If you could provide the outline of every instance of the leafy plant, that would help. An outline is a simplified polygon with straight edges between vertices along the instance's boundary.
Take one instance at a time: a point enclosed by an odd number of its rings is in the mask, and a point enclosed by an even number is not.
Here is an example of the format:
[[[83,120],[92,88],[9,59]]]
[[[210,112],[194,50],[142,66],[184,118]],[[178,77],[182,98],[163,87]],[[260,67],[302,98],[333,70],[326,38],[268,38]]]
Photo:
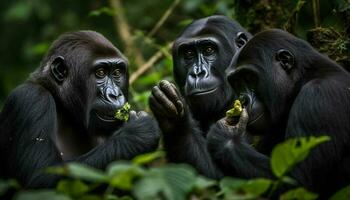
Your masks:
[[[105,171],[98,170],[78,163],[70,163],[66,165],[58,167],[51,167],[46,170],[48,173],[52,173],[67,177],[59,182],[55,190],[47,190],[21,191],[16,194],[15,199],[23,200],[26,199],[56,199],[71,200],[75,199],[84,200],[122,200],[138,199],[142,200],[157,199],[177,200],[192,199],[227,199],[231,200],[254,199],[265,199],[271,197],[282,184],[288,184],[292,189],[279,196],[281,200],[313,200],[318,198],[318,195],[308,191],[304,188],[300,187],[292,188],[297,183],[293,179],[287,176],[294,166],[306,158],[312,149],[318,145],[329,140],[328,136],[316,137],[310,137],[294,138],[285,141],[274,148],[271,156],[271,162],[272,172],[278,179],[274,180],[263,178],[257,178],[248,180],[231,177],[226,177],[219,181],[212,180],[201,176],[190,166],[185,164],[152,164],[164,158],[166,152],[160,151],[140,155],[129,161],[117,161],[110,164]],[[350,185],[341,190],[330,199],[335,200],[349,199],[350,193]],[[2,181],[0,184],[0,196],[6,193],[9,188],[14,187],[19,188],[16,183],[12,181],[6,182]],[[144,167],[151,164],[150,168]]]

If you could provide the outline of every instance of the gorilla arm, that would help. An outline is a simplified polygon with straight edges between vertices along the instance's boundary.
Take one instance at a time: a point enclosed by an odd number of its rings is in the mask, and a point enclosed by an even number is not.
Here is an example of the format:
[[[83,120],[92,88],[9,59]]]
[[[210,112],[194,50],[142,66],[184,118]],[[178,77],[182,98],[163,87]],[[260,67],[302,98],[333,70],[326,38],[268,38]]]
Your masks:
[[[234,126],[228,124],[226,118],[223,118],[213,125],[209,131],[207,138],[208,144],[208,148],[214,160],[223,172],[225,175],[238,176],[244,178],[267,177],[272,177],[272,174],[270,170],[270,159],[265,155],[260,153],[253,148],[246,140],[245,134],[246,130],[246,126],[248,122],[248,115],[245,107],[242,112],[238,123]]]
[[[153,88],[149,101],[151,109],[157,119],[164,136],[164,145],[167,151],[167,157],[169,161],[178,163],[181,162],[189,163],[202,174],[211,178],[219,178],[222,176],[220,171],[216,167],[211,158],[207,148],[207,143],[203,133],[202,132],[188,110],[187,106],[174,85],[164,80],[159,83],[159,85]]]

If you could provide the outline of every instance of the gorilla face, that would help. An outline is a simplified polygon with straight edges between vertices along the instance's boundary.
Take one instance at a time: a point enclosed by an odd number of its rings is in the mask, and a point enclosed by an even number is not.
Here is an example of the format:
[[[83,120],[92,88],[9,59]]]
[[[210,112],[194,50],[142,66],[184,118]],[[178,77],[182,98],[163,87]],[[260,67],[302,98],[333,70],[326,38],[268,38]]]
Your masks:
[[[257,134],[266,132],[269,128],[283,121],[287,116],[300,85],[296,83],[300,80],[301,73],[296,68],[295,58],[294,54],[295,50],[290,47],[289,43],[278,37],[281,37],[279,31],[266,31],[253,37],[233,60],[229,70],[227,78],[234,91],[241,95],[244,105],[247,109],[249,117],[248,130],[253,133]],[[272,34],[276,34],[275,41],[266,40],[265,37],[272,38]]]
[[[127,61],[123,55],[105,38],[101,34],[94,33],[92,38],[88,33],[83,32],[81,34],[86,34],[88,42],[84,42],[78,47],[73,48],[68,46],[66,52],[71,49],[71,54],[67,55],[55,56],[50,63],[51,68],[50,72],[55,82],[57,89],[57,95],[69,114],[76,124],[82,124],[91,132],[101,134],[108,134],[120,126],[122,122],[118,120],[114,117],[117,110],[121,108],[128,100],[128,74]]]
[[[195,118],[200,119],[205,114],[214,116],[221,115],[231,102],[233,94],[226,80],[226,75],[225,71],[234,55],[240,47],[244,46],[250,36],[240,25],[225,17],[219,16],[214,16],[202,19],[196,21],[187,27],[180,37],[175,42],[173,48],[174,70],[174,75],[176,83],[180,86],[180,90],[189,104]]]

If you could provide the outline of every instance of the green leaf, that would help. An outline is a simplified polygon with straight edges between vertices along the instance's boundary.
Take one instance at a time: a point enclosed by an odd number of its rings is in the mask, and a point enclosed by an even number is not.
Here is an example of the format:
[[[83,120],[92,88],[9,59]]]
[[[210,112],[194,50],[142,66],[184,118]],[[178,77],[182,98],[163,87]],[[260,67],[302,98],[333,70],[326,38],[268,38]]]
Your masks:
[[[56,191],[60,193],[66,194],[73,197],[78,197],[83,195],[89,191],[90,190],[88,185],[79,180],[62,180],[57,184]]]
[[[109,16],[112,16],[116,14],[117,12],[111,8],[107,7],[104,7],[100,8],[96,10],[91,11],[88,15],[90,17],[95,17],[105,14]]]
[[[261,178],[257,178],[259,179],[253,179],[246,182],[242,187],[242,188],[247,194],[251,194],[258,197],[259,196],[265,193],[270,187],[272,183],[272,180]]]
[[[298,185],[297,181],[292,178],[288,176],[283,176],[281,179],[282,182],[287,184],[294,185],[294,186]]]
[[[326,136],[316,137],[312,136],[310,137],[304,137],[296,139],[297,138],[290,139],[280,144],[276,145],[272,152],[271,159],[271,165],[274,175],[280,178],[288,172],[298,163],[305,159],[308,155],[311,149],[318,145],[322,143],[330,140],[330,137]]]
[[[347,186],[335,193],[330,199],[331,200],[346,200],[350,199],[350,185],[348,186]]]
[[[132,158],[132,163],[136,164],[137,165],[142,165],[147,164],[159,158],[160,158],[164,157],[165,153],[164,151],[156,151],[154,152],[148,153],[136,156],[133,160]]]
[[[107,171],[108,176],[110,185],[116,188],[124,190],[131,190],[133,185],[133,181],[138,177],[143,175],[144,174],[144,170],[140,167],[136,165],[133,165],[129,163],[121,161],[120,161],[112,163],[108,166]]]
[[[125,122],[128,121],[129,117],[129,113],[131,108],[131,105],[127,102],[121,107],[123,108],[118,109],[115,114],[115,118]]]
[[[45,54],[49,48],[50,46],[50,44],[46,42],[41,42],[43,43],[39,43],[35,45],[31,48],[32,53],[35,55],[39,55],[41,56]]]
[[[211,187],[215,186],[218,183],[214,180],[212,180],[208,178],[201,176],[197,176],[197,177],[194,184],[194,188],[197,190],[204,190]]]
[[[221,190],[237,190],[243,186],[247,181],[247,180],[235,178],[227,177],[223,178],[220,182],[220,186]]]
[[[8,179],[10,180],[0,180],[0,196],[4,195],[9,189],[14,188],[19,189],[20,187],[20,186],[17,181],[13,179]]]
[[[151,169],[148,174],[144,177],[137,181],[134,188],[133,193],[137,199],[144,200],[162,199],[173,200],[184,200],[193,187],[195,183],[196,176],[195,172],[191,166],[185,165],[176,165],[170,164],[168,165]]]
[[[32,11],[33,7],[33,5],[29,2],[25,1],[22,1],[15,3],[13,6],[8,9],[7,10],[5,14],[5,19],[8,21],[24,21],[28,19]]]
[[[305,189],[301,187],[295,189],[287,191],[287,192],[281,195],[280,200],[313,200],[318,198],[318,195],[314,193],[310,192]]]
[[[107,176],[101,171],[85,165],[77,163],[70,163],[68,164],[63,166],[57,167],[50,167],[46,169],[46,172],[70,177],[84,180],[96,183],[102,183],[107,181]]]
[[[96,195],[88,194],[83,196],[78,198],[78,200],[106,200],[101,197],[102,196]]]
[[[224,199],[245,199],[246,197],[246,196],[241,189],[241,187],[248,181],[241,179],[228,177],[224,177],[220,182],[220,190],[219,195],[223,195],[224,197]]]
[[[221,190],[225,197],[225,199],[229,199],[232,195],[239,199],[254,198],[258,197],[268,191],[272,183],[272,180],[262,178],[247,180],[225,177],[225,178],[221,180],[220,185]]]
[[[15,199],[18,200],[71,200],[71,198],[63,194],[60,194],[55,191],[51,190],[36,190],[34,191],[25,191],[18,193]]]

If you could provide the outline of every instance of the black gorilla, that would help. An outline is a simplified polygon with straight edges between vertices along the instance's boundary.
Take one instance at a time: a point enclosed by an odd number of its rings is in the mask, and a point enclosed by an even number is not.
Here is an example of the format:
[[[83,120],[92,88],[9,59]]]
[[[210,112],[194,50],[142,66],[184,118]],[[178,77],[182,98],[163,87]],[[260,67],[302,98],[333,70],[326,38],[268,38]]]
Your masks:
[[[157,148],[160,131],[155,120],[148,116],[144,112],[136,113],[131,110],[129,121],[124,123],[114,118],[115,111],[123,106],[128,99],[128,63],[122,54],[105,38],[101,34],[91,31],[80,31],[62,35],[54,42],[39,68],[31,75],[27,82],[15,89],[7,99],[0,117],[1,162],[5,167],[3,173],[8,178],[17,178],[25,187],[50,187],[54,186],[59,177],[49,175],[42,173],[42,169],[48,166],[57,165],[72,161],[83,163],[98,168],[105,168],[107,164],[118,159],[129,159],[139,154],[155,150]]]
[[[221,174],[216,171],[207,150],[206,139],[205,139],[208,128],[212,123],[224,116],[226,110],[231,106],[233,98],[233,94],[226,79],[225,70],[229,65],[232,58],[239,48],[243,46],[251,35],[237,23],[224,16],[213,16],[197,20],[188,26],[180,36],[174,43],[173,48],[174,77],[176,82],[180,89],[181,96],[175,86],[166,81],[161,81],[158,86],[154,86],[150,100],[150,106],[158,121],[164,136],[164,145],[167,152],[168,159],[172,162],[185,162],[191,164],[201,173],[210,177],[217,177]]]
[[[315,135],[327,135],[331,137],[331,141],[321,145],[311,152],[310,156],[293,170],[291,174],[300,184],[311,190],[321,194],[322,199],[350,182],[350,74],[337,64],[316,51],[306,42],[280,30],[268,30],[254,36],[241,50],[233,61],[231,71],[228,76],[228,80],[233,87],[234,91],[242,95],[248,101],[238,125],[232,126],[221,120],[212,126],[208,134],[208,149],[226,176],[231,175],[247,178],[256,177],[273,177],[270,168],[269,153],[276,144],[288,138]],[[263,138],[257,148],[252,147],[244,141],[244,134],[258,135]]]

